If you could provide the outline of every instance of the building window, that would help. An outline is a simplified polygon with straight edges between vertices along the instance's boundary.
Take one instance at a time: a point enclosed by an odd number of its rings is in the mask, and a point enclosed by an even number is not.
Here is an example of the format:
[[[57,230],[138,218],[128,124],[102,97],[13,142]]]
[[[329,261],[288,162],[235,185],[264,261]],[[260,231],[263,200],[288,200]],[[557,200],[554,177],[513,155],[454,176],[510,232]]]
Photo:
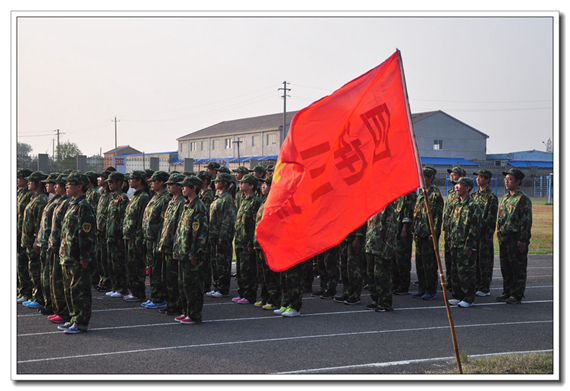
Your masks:
[[[225,141],[225,149],[231,149],[232,147],[232,139],[230,138],[226,138]]]
[[[201,151],[204,151],[205,149],[205,143],[206,143],[205,141],[201,141]]]
[[[180,152],[183,152],[184,150],[184,144],[182,143],[180,143]]]
[[[501,166],[501,162],[502,161],[499,160],[495,161],[495,165],[496,167],[500,167]]]
[[[433,149],[436,150],[442,150],[443,148],[443,140],[434,140],[434,144]]]
[[[219,145],[219,140],[213,140],[212,143],[212,149],[214,150],[218,149]]]
[[[276,134],[272,133],[274,134],[267,134],[267,141],[266,145],[276,144],[277,143]]]
[[[252,136],[252,147],[259,146],[260,144],[260,136]]]
[[[190,146],[189,150],[192,151],[196,151],[197,146],[196,142],[190,142],[189,145]]]

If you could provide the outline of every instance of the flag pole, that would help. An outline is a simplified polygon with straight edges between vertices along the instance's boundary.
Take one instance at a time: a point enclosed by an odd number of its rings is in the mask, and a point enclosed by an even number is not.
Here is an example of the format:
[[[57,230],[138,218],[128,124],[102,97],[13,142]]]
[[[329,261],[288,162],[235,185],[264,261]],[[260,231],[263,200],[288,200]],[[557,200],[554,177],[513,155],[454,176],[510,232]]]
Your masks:
[[[410,132],[412,136],[414,152],[415,152],[417,174],[419,178],[422,191],[424,194],[424,198],[431,234],[433,244],[438,266],[440,281],[442,287],[445,305],[450,326],[455,355],[459,374],[463,374],[458,348],[453,320],[447,296],[447,292],[439,252],[431,213],[427,196],[427,191],[423,173],[421,169],[421,162],[415,136],[409,103],[401,53],[397,48],[401,77],[407,116]]]

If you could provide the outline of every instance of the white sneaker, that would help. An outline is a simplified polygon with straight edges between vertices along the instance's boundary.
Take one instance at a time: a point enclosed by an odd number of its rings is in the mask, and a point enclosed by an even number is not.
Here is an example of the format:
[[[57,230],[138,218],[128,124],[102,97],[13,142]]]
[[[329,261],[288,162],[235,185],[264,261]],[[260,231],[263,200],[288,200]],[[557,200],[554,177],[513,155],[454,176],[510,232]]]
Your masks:
[[[212,297],[213,293],[215,293],[215,291],[213,290],[208,292],[205,294],[207,297]]]
[[[130,302],[134,302],[143,301],[137,297],[132,295],[133,294],[129,294],[129,295],[123,297],[124,300]]]
[[[464,301],[462,301],[458,303],[458,306],[465,308],[467,308],[473,306],[473,303],[468,303]]]
[[[295,317],[300,316],[300,312],[296,310],[289,307],[286,311],[281,314],[281,316],[286,317]]]
[[[224,295],[217,291],[213,291],[213,294],[212,292],[211,297],[215,298],[219,298],[226,297],[229,295]]]
[[[17,303],[22,303],[29,300],[30,299],[28,299],[25,297],[21,296],[17,298]]]
[[[476,296],[482,297],[489,296],[490,294],[490,292],[484,293],[486,292],[478,291],[476,292]]]
[[[273,311],[275,313],[273,314],[281,315],[286,311],[287,307],[283,307],[284,306],[280,307],[280,308]]]
[[[462,300],[454,299],[449,299],[448,301],[449,305],[458,305],[461,301]]]
[[[120,293],[116,292],[113,292],[110,296],[110,297],[115,298],[123,297],[124,295]]]
[[[109,291],[105,293],[107,295],[105,296],[110,296],[116,292],[113,291]]]

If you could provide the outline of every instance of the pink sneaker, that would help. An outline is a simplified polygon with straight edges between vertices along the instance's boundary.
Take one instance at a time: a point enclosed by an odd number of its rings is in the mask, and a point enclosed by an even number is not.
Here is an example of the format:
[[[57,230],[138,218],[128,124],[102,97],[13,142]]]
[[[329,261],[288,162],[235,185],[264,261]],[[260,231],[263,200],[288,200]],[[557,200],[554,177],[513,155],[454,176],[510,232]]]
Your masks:
[[[196,322],[190,318],[188,317],[183,318],[185,319],[180,320],[180,323],[183,324],[196,324]]]
[[[65,323],[66,321],[65,319],[57,315],[48,319],[53,323]]]
[[[175,318],[174,320],[178,322],[179,322],[186,317],[185,315],[181,315],[176,317]]]
[[[243,300],[242,299],[241,297],[235,297],[231,299],[233,303],[234,302],[238,302],[239,300]]]
[[[239,300],[238,299],[237,303],[242,304],[248,304],[250,303],[247,299],[243,298]]]

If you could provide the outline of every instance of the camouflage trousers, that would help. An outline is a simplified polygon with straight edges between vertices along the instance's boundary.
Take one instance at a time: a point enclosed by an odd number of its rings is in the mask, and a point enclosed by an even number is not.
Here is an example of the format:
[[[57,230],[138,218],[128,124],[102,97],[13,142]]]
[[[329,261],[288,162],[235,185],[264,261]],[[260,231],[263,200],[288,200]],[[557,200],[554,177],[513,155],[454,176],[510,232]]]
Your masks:
[[[411,270],[411,260],[413,243],[412,234],[409,232],[405,241],[398,236],[395,249],[395,254],[392,263],[391,268],[392,286],[394,290],[398,290],[402,292],[408,292],[411,280],[410,276]]]
[[[124,247],[120,248],[116,242],[107,242],[108,257],[110,268],[111,286],[112,292],[117,292],[122,294],[126,294],[128,289],[127,289],[126,266],[125,251]]]
[[[238,263],[239,263],[239,267],[237,276],[238,288],[238,297],[247,299],[252,304],[256,301],[258,284],[257,273],[257,264],[255,254],[256,252],[250,253],[247,248],[239,247],[235,249]]]
[[[173,258],[171,253],[163,253],[163,267],[162,271],[163,279],[165,285],[166,291],[166,297],[167,307],[171,309],[176,309],[180,310],[182,305],[179,286],[178,279],[178,265],[179,261]]]
[[[365,274],[366,266],[366,260],[364,250],[364,245],[361,245],[361,248],[358,254],[355,252],[351,242],[343,241],[339,247],[339,260],[340,278],[342,279],[343,285],[342,295],[344,300],[351,298],[360,300],[361,293],[363,285],[363,275]]]
[[[437,291],[438,279],[438,269],[437,260],[432,241],[427,237],[420,238],[416,237],[416,251],[415,256],[416,270],[419,283],[419,291],[435,296]]]
[[[224,295],[229,295],[231,273],[232,255],[233,249],[231,245],[220,246],[217,242],[210,242],[211,256],[213,279],[213,286],[216,291]]]
[[[527,267],[528,249],[529,243],[526,243],[526,249],[522,254],[517,247],[518,240],[517,235],[511,235],[499,239],[500,257],[500,264],[503,281],[503,295],[510,297],[510,295],[520,300],[524,297],[527,275]]]
[[[288,269],[280,273],[281,282],[282,298],[281,306],[286,307],[290,307],[298,311],[302,308],[303,284],[303,278],[304,270],[308,262],[306,261],[295,265]]]
[[[91,277],[90,279],[93,285],[97,285],[100,277],[99,276],[99,272],[98,267],[99,259],[97,256],[97,244],[95,247],[95,252],[90,262],[90,266],[89,268],[91,272]]]
[[[68,265],[62,265],[63,282],[66,302],[69,310],[70,319],[70,323],[75,324],[78,329],[83,330],[87,329],[91,316],[92,299],[91,274],[90,265],[86,269],[78,262]]]
[[[126,268],[127,284],[131,294],[144,302],[146,299],[145,287],[146,271],[144,251],[142,249],[142,245],[137,246],[134,240],[125,240],[127,258],[126,256]]]
[[[321,288],[326,292],[332,295],[336,295],[338,283],[340,278],[340,270],[339,266],[340,256],[339,249],[340,251],[340,244],[327,250],[323,254],[323,260],[321,268],[319,268],[319,273],[321,280]]]
[[[209,247],[209,242],[207,245],[206,253],[203,258],[203,268],[204,282],[203,287],[204,285],[204,291],[207,292],[211,291],[212,281],[212,267],[210,254]]]
[[[65,291],[64,287],[62,266],[60,263],[60,259],[57,251],[49,251],[51,266],[50,285],[50,289],[52,304],[52,309],[55,314],[58,315],[67,321],[70,319],[70,315],[65,296]]]
[[[280,273],[272,271],[267,264],[262,249],[256,249],[256,254],[258,275],[258,279],[261,285],[267,289],[261,291],[261,301],[265,304],[271,304],[275,306],[280,306],[281,300]]]
[[[33,247],[27,247],[25,249],[28,261],[28,270],[29,276],[31,283],[31,300],[38,302],[39,304],[44,305],[43,295],[41,281],[41,263],[40,256]]]
[[[24,248],[20,246],[19,241],[18,240],[17,251],[17,266],[18,290],[18,294],[25,297],[29,299],[32,297],[32,290],[30,277],[28,269],[28,264],[29,262]]]
[[[41,282],[44,305],[47,309],[52,307],[52,303],[50,289],[51,262],[47,248],[41,248],[40,252],[41,268]]]
[[[97,260],[96,267],[99,277],[98,280],[93,280],[93,284],[98,281],[98,284],[107,288],[111,287],[110,267],[109,262],[107,244],[106,240],[104,236],[98,236],[97,241],[96,256]]]
[[[368,269],[373,269],[373,281],[369,286],[370,296],[373,302],[376,303],[376,307],[388,311],[392,310],[392,288],[390,272],[391,260],[388,260],[374,254],[366,253],[367,263]]]
[[[444,234],[444,255],[445,269],[445,273],[446,289],[449,289],[448,290],[452,287],[451,272],[452,268],[451,264],[453,257],[451,253],[451,249],[449,247],[448,243],[450,243],[450,239],[448,239],[448,235],[446,231]]]
[[[202,310],[204,302],[204,287],[203,285],[204,275],[203,271],[205,264],[198,260],[194,266],[190,261],[178,261],[178,284],[180,288],[180,306],[182,313],[196,322],[202,322]]]
[[[162,253],[156,252],[156,242],[146,241],[146,263],[149,269],[150,296],[150,300],[154,303],[158,304],[164,302],[166,297],[162,275],[163,259]]]
[[[473,251],[470,257],[467,256],[463,248],[451,248],[450,253],[451,268],[452,298],[455,299],[462,300],[468,303],[473,303],[475,298],[476,286],[476,251]]]
[[[477,290],[482,292],[489,293],[492,280],[494,261],[494,248],[492,238],[490,242],[484,238],[480,238],[477,249],[476,268]]]
[[[315,256],[308,260],[304,269],[303,278],[304,292],[312,293],[312,287],[315,275],[318,275],[317,262],[317,257]]]

